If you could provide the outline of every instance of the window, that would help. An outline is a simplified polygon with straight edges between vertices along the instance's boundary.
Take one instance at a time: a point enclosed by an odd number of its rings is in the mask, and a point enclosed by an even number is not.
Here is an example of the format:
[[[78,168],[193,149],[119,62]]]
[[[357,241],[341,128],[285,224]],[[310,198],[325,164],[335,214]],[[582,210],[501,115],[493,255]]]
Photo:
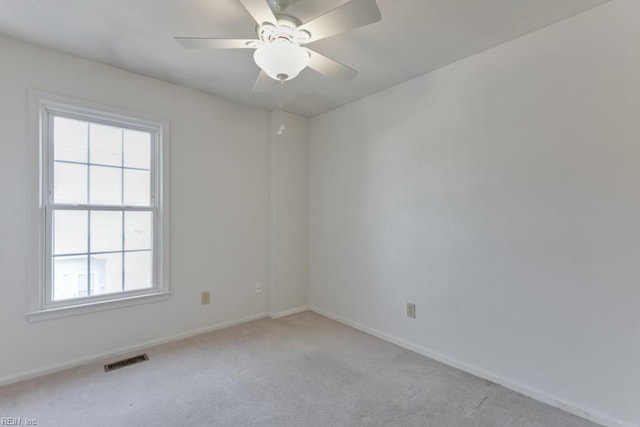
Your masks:
[[[40,223],[39,250],[40,278],[36,298],[29,298],[33,316],[52,313],[77,314],[67,309],[91,311],[119,305],[144,302],[150,297],[167,296],[167,222],[165,180],[163,169],[166,123],[147,119],[132,113],[122,113],[106,107],[88,106],[84,103],[48,99],[40,93],[34,93],[38,105],[40,194],[39,213]]]

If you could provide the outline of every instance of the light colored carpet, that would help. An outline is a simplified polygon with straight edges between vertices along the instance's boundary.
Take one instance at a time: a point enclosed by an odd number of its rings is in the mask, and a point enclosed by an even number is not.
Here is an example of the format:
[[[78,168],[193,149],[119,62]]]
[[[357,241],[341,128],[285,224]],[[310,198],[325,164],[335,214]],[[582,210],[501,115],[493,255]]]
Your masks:
[[[425,426],[590,426],[594,424],[486,381],[340,324],[310,311],[276,320],[265,319],[148,349],[149,361],[105,374],[101,364],[92,364],[0,388],[0,417],[14,416],[36,418],[39,426],[354,426],[362,425]]]

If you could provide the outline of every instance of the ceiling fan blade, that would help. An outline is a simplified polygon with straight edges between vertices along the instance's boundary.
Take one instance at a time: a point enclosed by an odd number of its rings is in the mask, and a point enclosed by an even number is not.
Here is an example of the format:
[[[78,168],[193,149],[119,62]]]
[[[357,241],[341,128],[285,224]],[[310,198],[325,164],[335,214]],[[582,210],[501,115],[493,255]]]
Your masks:
[[[259,25],[266,23],[277,25],[277,20],[274,14],[268,4],[266,0],[239,0]]]
[[[345,65],[309,49],[307,49],[310,55],[310,61],[308,66],[321,74],[343,82],[347,82],[357,76],[358,72],[355,70]]]
[[[276,91],[280,87],[281,83],[275,80],[268,76],[262,69],[255,83],[252,91],[261,92],[267,92]]]
[[[378,22],[382,17],[375,0],[352,0],[300,26],[299,29],[305,30],[311,34],[310,42],[316,41],[343,32],[373,23]]]
[[[254,48],[247,45],[250,42],[259,42],[259,40],[249,39],[225,39],[213,38],[191,37],[175,37],[176,42],[186,49],[237,49]]]

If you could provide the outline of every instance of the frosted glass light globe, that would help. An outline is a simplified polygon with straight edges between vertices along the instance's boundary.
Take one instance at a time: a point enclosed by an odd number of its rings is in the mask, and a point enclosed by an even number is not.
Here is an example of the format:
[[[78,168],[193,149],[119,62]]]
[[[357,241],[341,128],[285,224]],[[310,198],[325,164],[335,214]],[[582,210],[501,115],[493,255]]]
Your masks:
[[[254,59],[257,65],[272,79],[285,81],[295,78],[308,64],[310,60],[308,52],[303,48],[286,40],[274,40],[274,41],[258,47],[254,53]]]

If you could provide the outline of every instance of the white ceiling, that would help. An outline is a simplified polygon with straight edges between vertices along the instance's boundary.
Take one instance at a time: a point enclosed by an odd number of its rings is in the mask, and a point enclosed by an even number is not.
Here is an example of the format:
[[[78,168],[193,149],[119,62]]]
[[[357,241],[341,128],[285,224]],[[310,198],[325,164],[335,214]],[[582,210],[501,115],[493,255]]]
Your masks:
[[[0,34],[70,53],[134,72],[198,89],[246,104],[269,109],[277,108],[278,93],[256,93],[252,88],[259,71],[252,58],[252,50],[186,51],[175,43],[173,36],[193,36],[235,38],[255,38],[255,22],[237,0],[0,0]],[[308,47],[359,70],[360,74],[348,84],[331,81],[308,69],[303,71],[298,78],[287,83],[285,109],[304,116],[311,117],[451,63],[608,1],[604,0],[376,0],[383,16],[380,22],[313,43]],[[299,0],[288,12],[305,22],[341,4],[347,0]]]

